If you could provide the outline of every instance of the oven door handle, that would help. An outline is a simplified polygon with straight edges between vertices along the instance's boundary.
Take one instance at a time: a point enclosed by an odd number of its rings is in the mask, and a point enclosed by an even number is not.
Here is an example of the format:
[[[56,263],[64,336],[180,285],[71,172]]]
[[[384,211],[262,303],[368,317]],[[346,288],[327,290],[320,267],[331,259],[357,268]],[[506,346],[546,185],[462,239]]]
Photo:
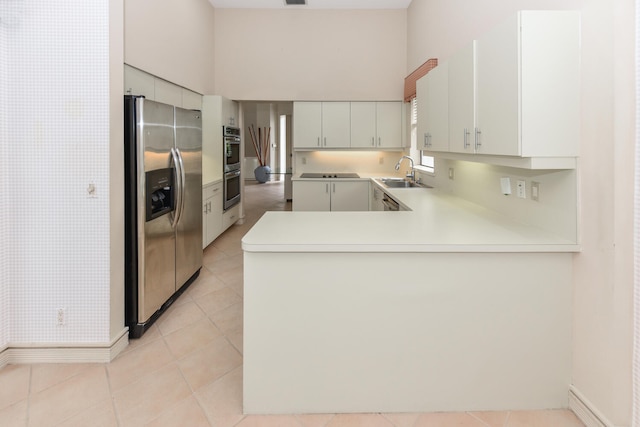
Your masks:
[[[241,171],[240,170],[236,170],[236,171],[227,172],[225,175],[225,178],[235,178],[235,177],[240,175]]]

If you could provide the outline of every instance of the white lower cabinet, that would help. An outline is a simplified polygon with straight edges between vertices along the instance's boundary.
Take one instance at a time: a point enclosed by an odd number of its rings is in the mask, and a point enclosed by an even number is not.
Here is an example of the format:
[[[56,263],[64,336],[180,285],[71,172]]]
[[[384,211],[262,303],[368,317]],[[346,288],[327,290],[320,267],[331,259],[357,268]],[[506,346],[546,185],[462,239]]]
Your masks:
[[[384,193],[381,189],[374,185],[370,185],[371,189],[370,194],[370,204],[369,211],[384,211],[384,205],[382,201],[383,199]]]
[[[293,181],[293,211],[369,211],[369,182],[365,180],[358,181],[330,180],[316,180],[312,181]]]
[[[225,231],[232,225],[238,221],[240,217],[240,204],[236,204],[236,205],[226,210],[222,215],[222,230]]]
[[[208,185],[203,188],[203,244],[203,248],[207,247],[212,242],[222,233],[222,210],[223,207],[222,182],[214,184]]]

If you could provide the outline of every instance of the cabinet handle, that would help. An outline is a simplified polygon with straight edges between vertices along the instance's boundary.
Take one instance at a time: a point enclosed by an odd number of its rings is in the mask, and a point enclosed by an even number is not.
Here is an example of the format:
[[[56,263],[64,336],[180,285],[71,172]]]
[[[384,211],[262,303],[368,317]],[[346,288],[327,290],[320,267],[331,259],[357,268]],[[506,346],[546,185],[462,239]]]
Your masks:
[[[372,137],[372,146],[375,146],[375,139],[376,138]]]
[[[335,182],[333,185],[333,193],[335,193]]]
[[[378,146],[381,146],[381,137],[378,137]]]
[[[329,184],[327,183],[326,185],[325,192],[328,193],[329,193]]]
[[[211,213],[212,211],[212,202],[208,202],[208,212]]]
[[[463,149],[467,149],[469,145],[468,138],[468,137],[470,133],[467,128],[464,128]]]
[[[321,145],[320,141],[320,137],[318,137],[317,140],[317,146],[320,147]]]
[[[479,128],[475,128],[475,148],[476,150],[480,147],[482,146],[481,139],[481,131]]]
[[[431,139],[432,135],[431,134],[427,132],[425,135],[424,147],[431,147]]]

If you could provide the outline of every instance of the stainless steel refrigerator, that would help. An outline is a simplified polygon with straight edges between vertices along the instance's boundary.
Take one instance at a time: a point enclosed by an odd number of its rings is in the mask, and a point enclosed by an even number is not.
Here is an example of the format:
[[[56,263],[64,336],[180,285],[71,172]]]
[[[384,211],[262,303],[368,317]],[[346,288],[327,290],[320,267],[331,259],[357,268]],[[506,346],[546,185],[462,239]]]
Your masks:
[[[125,122],[124,146],[125,152],[125,320],[131,338],[139,338],[151,325],[197,277],[202,266],[202,138],[201,111],[189,110],[148,100],[141,96],[126,95],[124,100]]]

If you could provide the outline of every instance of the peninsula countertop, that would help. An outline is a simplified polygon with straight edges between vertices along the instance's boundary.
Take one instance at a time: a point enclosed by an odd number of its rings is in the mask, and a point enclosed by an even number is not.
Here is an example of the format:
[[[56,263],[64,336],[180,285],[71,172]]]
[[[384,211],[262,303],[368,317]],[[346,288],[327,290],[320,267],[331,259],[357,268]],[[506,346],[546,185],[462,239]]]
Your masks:
[[[432,188],[383,188],[386,192],[411,211],[316,212],[267,212],[242,239],[242,249],[248,252],[579,252],[579,244],[536,227],[521,223],[476,204]],[[366,177],[374,185],[381,186],[376,180]]]

